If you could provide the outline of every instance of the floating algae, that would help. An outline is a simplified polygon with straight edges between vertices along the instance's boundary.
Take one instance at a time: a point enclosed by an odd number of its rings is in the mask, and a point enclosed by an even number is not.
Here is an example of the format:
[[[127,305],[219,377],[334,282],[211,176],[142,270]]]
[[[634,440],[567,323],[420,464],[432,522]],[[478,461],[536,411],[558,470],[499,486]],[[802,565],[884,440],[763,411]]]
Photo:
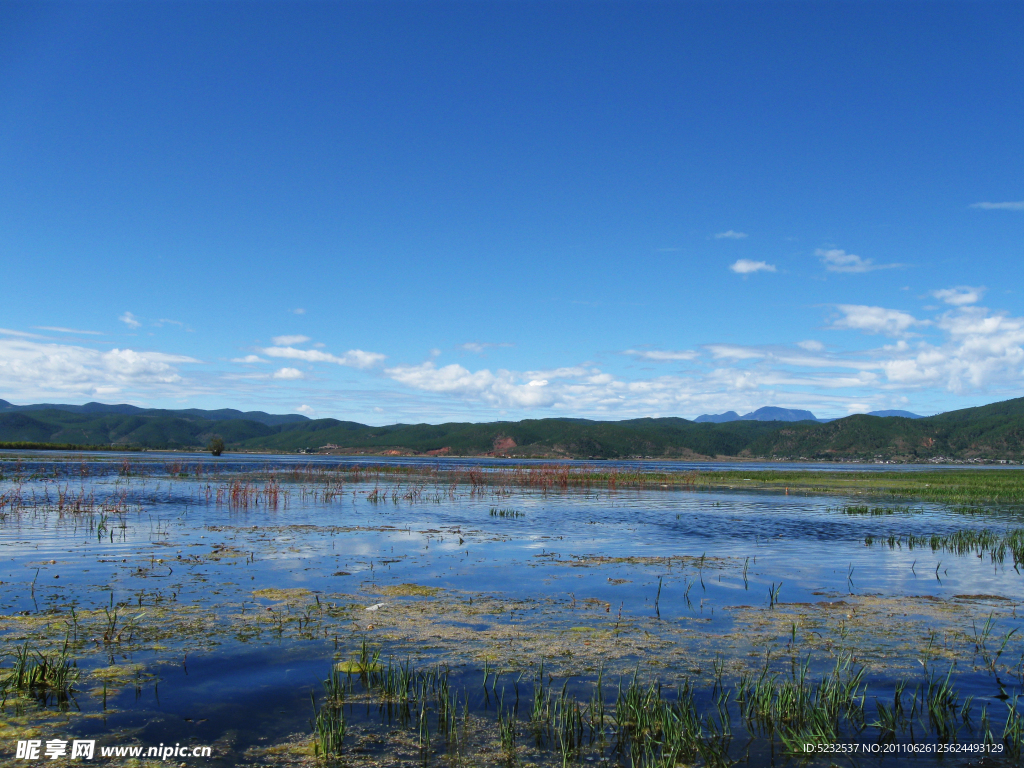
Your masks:
[[[253,591],[253,596],[259,598],[273,601],[284,602],[294,602],[299,601],[312,595],[309,589],[298,588],[266,588]]]
[[[378,591],[382,594],[393,597],[433,597],[441,592],[441,588],[437,587],[431,587],[409,583],[404,584],[385,586]]]

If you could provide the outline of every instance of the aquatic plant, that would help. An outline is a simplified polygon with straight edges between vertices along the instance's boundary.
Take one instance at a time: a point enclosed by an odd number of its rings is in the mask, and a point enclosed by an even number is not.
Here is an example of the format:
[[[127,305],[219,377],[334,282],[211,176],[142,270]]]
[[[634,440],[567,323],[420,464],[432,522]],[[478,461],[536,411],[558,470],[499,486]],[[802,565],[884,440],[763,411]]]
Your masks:
[[[73,686],[79,676],[78,664],[69,658],[69,638],[65,637],[63,646],[60,650],[49,653],[30,649],[28,641],[18,650],[13,653],[14,663],[10,670],[0,670],[0,693],[4,704],[12,693],[26,694],[44,704],[54,703],[61,707],[65,707],[73,697]]]
[[[890,535],[886,540],[869,535],[865,537],[865,544],[871,545],[877,542],[884,542],[891,549],[906,547],[911,550],[916,549],[930,549],[934,552],[946,552],[960,556],[971,554],[981,557],[987,554],[993,564],[1003,564],[1009,554],[1014,568],[1024,562],[1024,528],[1016,528],[1001,532],[987,529],[960,529],[950,533],[925,535],[911,534],[904,536]]]
[[[490,516],[494,517],[509,518],[514,518],[525,517],[524,513],[510,508],[506,509],[492,508],[490,510]]]
[[[842,655],[836,662],[834,669],[816,685],[811,683],[808,676],[809,661],[795,667],[788,678],[780,678],[770,672],[767,659],[760,673],[743,675],[737,687],[736,699],[740,706],[742,716],[751,728],[772,734],[777,733],[788,749],[797,753],[806,742],[831,743],[837,739],[844,721],[857,730],[864,724],[864,669],[854,666],[851,655]]]
[[[899,514],[911,514],[913,510],[908,506],[885,507],[862,505],[847,505],[842,508],[843,513],[849,515],[884,516]]]
[[[314,736],[314,749],[316,756],[328,758],[340,755],[346,734],[347,724],[342,707],[328,703],[318,709],[315,698],[311,692],[310,696],[313,707],[313,716],[310,721]]]
[[[508,711],[499,705],[497,712],[497,717],[501,747],[507,762],[511,764],[515,762],[516,758],[516,744],[517,728],[518,724],[515,711]]]
[[[1002,736],[1003,741],[1006,746],[1008,756],[1019,759],[1024,751],[1024,718],[1018,710],[1019,694],[1006,701],[1008,713]]]

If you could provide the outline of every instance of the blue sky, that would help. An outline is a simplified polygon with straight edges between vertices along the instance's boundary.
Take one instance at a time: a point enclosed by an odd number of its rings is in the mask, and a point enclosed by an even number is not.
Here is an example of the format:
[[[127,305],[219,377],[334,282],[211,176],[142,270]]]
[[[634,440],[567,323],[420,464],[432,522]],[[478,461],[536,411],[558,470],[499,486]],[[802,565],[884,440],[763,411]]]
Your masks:
[[[764,404],[808,408],[823,417],[893,407],[927,414],[1024,395],[1024,308],[1020,280],[1024,238],[1024,9],[1021,3],[280,2],[92,3],[6,2],[0,8],[0,397],[15,402],[123,402],[164,407],[237,407],[384,423],[573,416],[610,419],[751,410]]]

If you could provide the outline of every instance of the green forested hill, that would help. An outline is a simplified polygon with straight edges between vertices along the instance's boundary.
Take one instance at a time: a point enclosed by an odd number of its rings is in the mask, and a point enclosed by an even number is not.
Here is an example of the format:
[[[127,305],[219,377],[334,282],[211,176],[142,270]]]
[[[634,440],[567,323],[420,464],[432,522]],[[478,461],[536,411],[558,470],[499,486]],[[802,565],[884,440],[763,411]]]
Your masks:
[[[765,422],[735,422],[723,425],[697,424],[683,419],[669,418],[607,422],[549,419],[514,422],[428,424],[373,427],[327,419],[319,420],[263,438],[248,440],[245,445],[250,448],[265,447],[281,450],[297,450],[331,445],[341,449],[368,449],[422,453],[436,451],[461,455],[479,455],[488,453],[523,456],[576,456],[602,458],[635,456],[738,455],[754,436],[776,430],[777,424]]]
[[[35,404],[20,406],[14,405],[7,401],[0,399],[0,413],[12,412],[57,411],[95,416],[108,415],[122,415],[147,417],[162,416],[204,419],[210,421],[239,420],[253,421],[270,426],[301,423],[308,421],[308,417],[298,414],[275,415],[259,411],[243,412],[233,409],[219,409],[214,411],[198,409],[167,410],[142,408],[126,404],[106,404],[91,402],[81,405],[55,404]]]
[[[681,418],[651,418],[616,421],[592,421],[584,419],[544,419],[513,422],[426,424],[375,427],[332,419],[311,420],[297,415],[277,416],[260,412],[138,409],[131,406],[13,406],[0,399],[0,441],[144,448],[202,449],[213,435],[221,435],[230,450],[277,451],[322,451],[340,453],[494,455],[521,457],[727,457],[833,459],[892,459],[920,461],[941,457],[952,459],[1024,459],[1024,397],[1012,400],[918,419],[856,415],[826,423],[737,421],[724,423],[697,423]]]
[[[1024,457],[1024,397],[985,406],[960,410],[920,419],[893,417],[882,418],[860,415],[851,416],[824,424],[781,425],[776,432],[751,442],[748,449],[755,455],[779,455],[821,458],[894,457],[912,460],[940,457],[963,459],[979,458],[1019,460]]]
[[[216,421],[176,416],[152,415],[100,415],[53,410],[39,410],[28,412],[0,412],[0,442],[20,442],[160,448],[187,448],[204,446],[213,434],[219,434],[228,442],[236,443],[272,434],[277,429],[257,422],[237,419]]]

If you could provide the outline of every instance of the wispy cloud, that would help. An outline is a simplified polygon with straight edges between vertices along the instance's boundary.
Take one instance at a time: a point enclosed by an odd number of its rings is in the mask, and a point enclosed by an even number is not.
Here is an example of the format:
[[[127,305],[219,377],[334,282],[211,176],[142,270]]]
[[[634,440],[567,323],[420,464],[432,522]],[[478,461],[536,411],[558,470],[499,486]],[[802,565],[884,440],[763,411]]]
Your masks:
[[[876,270],[897,268],[906,266],[898,263],[882,264],[875,264],[871,258],[863,258],[857,255],[848,253],[841,249],[817,249],[814,254],[819,256],[828,271],[839,273],[863,273]]]
[[[747,233],[740,232],[732,230],[714,234],[714,239],[744,239],[748,237]]]
[[[249,364],[256,363],[262,363],[269,362],[256,355],[252,354],[239,358],[232,358],[230,362],[237,363],[245,363]]]
[[[939,299],[948,304],[955,306],[961,306],[974,304],[981,300],[987,288],[983,287],[957,286],[957,287],[932,291],[929,295]]]
[[[126,311],[117,319],[132,329],[140,328],[142,324],[132,312]]]
[[[652,361],[686,361],[693,360],[699,357],[699,353],[691,350],[674,351],[670,350],[638,350],[631,349],[623,351],[623,354],[633,356]]]
[[[304,378],[303,372],[298,369],[290,367],[283,367],[273,373],[272,378],[282,380],[296,380]]]
[[[36,334],[4,328],[0,328],[0,335],[14,336],[22,338],[41,339],[46,338],[46,337]]]
[[[737,360],[756,359],[765,357],[766,353],[762,350],[752,347],[722,344],[712,344],[706,345],[706,349],[710,352],[715,359],[730,359]]]
[[[262,353],[270,357],[301,360],[308,362],[326,362],[363,369],[369,368],[381,363],[386,359],[385,355],[356,349],[347,351],[344,355],[338,356],[318,350],[299,349],[289,346],[277,346],[261,349]]]
[[[87,335],[103,335],[102,333],[97,331],[72,329],[62,327],[44,326],[33,326],[34,329],[63,333]]]
[[[463,350],[478,354],[482,354],[489,348],[501,348],[514,346],[513,344],[505,342],[500,343],[482,342],[469,342],[459,345],[459,348]]]
[[[302,315],[306,314],[306,310],[303,308],[295,308],[291,310],[289,310],[289,311],[297,315]]]
[[[823,351],[825,348],[824,344],[815,340],[807,340],[796,343],[798,344],[796,345],[808,351],[817,352]]]
[[[283,335],[279,336],[273,337],[272,341],[275,346],[292,346],[296,344],[301,344],[311,341],[310,337],[303,335]]]
[[[161,318],[151,323],[155,327],[162,327],[166,325],[172,325],[187,331],[191,331],[191,329],[182,321],[166,318]]]
[[[969,205],[971,208],[987,210],[1024,210],[1024,201],[1011,201],[1009,202],[980,202]]]
[[[739,259],[728,268],[738,274],[745,275],[763,271],[768,272],[777,272],[776,267],[763,261],[755,261],[747,259]]]

